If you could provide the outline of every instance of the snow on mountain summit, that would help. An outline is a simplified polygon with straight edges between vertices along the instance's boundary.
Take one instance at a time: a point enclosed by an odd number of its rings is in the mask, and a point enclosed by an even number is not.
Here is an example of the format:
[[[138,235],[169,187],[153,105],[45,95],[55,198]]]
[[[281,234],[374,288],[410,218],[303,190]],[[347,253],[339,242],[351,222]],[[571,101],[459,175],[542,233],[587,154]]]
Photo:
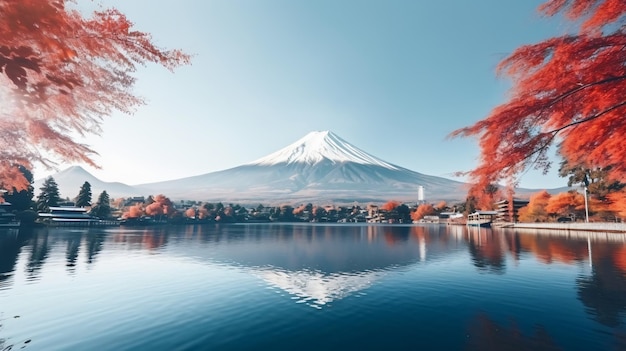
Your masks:
[[[325,160],[328,160],[334,163],[351,162],[368,165],[375,165],[390,169],[397,170],[399,167],[386,162],[354,146],[330,131],[315,131],[309,133],[302,138],[286,147],[250,163],[247,165],[262,165],[267,166],[271,165],[299,163],[316,164]]]

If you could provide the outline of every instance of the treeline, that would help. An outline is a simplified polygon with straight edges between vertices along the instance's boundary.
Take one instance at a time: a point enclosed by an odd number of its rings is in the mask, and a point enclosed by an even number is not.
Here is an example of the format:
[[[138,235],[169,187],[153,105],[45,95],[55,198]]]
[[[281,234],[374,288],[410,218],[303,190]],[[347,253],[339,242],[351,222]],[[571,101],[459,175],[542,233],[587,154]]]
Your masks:
[[[372,221],[392,223],[410,223],[414,220],[418,220],[429,214],[436,214],[447,208],[443,202],[435,206],[428,204],[411,207],[396,201],[390,201],[380,206],[374,204],[345,206],[327,205],[316,205],[312,203],[302,204],[298,206],[287,204],[276,206],[266,206],[262,204],[249,208],[236,204],[229,204],[205,202],[183,201],[178,205],[174,205],[165,195],[158,195],[154,197],[150,196],[144,200],[140,198],[117,199],[112,202],[121,208],[122,213],[121,218],[132,223],[143,220],[177,222],[214,222],[231,223],[254,222],[361,222]]]
[[[319,205],[310,203],[294,206],[290,204],[275,206],[266,206],[262,204],[247,208],[238,204],[231,204],[191,201],[182,201],[175,203],[163,194],[152,196],[111,199],[106,191],[101,192],[95,202],[93,202],[91,184],[85,180],[74,198],[61,198],[58,185],[53,177],[46,178],[39,190],[38,195],[34,198],[33,177],[30,171],[21,166],[20,170],[29,182],[29,187],[21,191],[14,190],[4,194],[3,198],[12,204],[12,209],[24,223],[34,222],[40,212],[49,212],[51,207],[68,205],[87,208],[89,214],[100,219],[120,219],[125,221],[190,222],[221,222],[226,223],[264,221],[287,222],[363,222],[370,220],[379,222],[406,223],[419,220],[428,215],[435,215],[443,210],[450,210],[443,201],[437,205],[423,204],[419,206],[403,204],[397,201],[389,201],[382,205],[370,204],[363,206],[357,205],[349,206]]]
[[[295,206],[288,204],[277,206],[266,206],[262,204],[247,208],[241,205],[192,201],[181,201],[176,204],[163,194],[145,197],[111,199],[106,191],[101,192],[95,202],[93,202],[90,182],[84,182],[73,199],[60,197],[58,185],[53,177],[46,178],[41,187],[38,196],[34,199],[33,179],[32,172],[20,166],[20,171],[31,184],[24,190],[3,193],[3,198],[12,204],[12,209],[23,223],[34,222],[38,216],[37,212],[48,212],[51,207],[66,205],[85,207],[92,216],[102,219],[145,220],[168,222],[221,222],[228,223],[258,221],[293,222],[370,222],[409,223],[422,220],[427,216],[436,216],[443,212],[470,213],[478,209],[492,209],[496,199],[504,198],[496,186],[492,187],[492,203],[479,204],[470,196],[465,202],[449,206],[444,202],[436,204],[407,205],[397,201],[389,201],[379,206],[374,204],[346,206],[323,205],[308,203]],[[581,183],[586,186],[588,198],[586,203],[584,194],[574,190],[553,195],[544,190],[531,196],[528,205],[519,210],[518,217],[520,222],[556,221],[564,217],[582,220],[588,214],[591,221],[616,221],[626,216],[626,208],[619,207],[620,201],[615,201],[615,195],[625,187],[623,183],[605,180],[602,173],[597,171],[578,173],[569,171],[571,185]]]

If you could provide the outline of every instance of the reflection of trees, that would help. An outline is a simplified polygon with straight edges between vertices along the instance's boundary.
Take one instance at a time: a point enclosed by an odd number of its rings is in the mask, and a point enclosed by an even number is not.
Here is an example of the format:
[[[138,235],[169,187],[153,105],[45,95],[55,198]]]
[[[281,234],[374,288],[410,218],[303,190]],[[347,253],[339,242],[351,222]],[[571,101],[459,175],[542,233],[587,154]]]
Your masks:
[[[578,297],[588,309],[588,310],[599,323],[610,327],[614,327],[621,324],[620,313],[626,312],[626,277],[624,272],[620,271],[619,266],[615,262],[621,259],[622,251],[611,247],[607,244],[595,244],[593,247],[593,264],[592,275],[589,277],[579,277],[576,281],[578,288]]]
[[[506,250],[503,246],[505,244],[502,239],[501,233],[495,233],[491,230],[487,230],[479,228],[469,228],[469,240],[468,245],[473,264],[480,270],[492,273],[501,274],[505,273],[506,267],[504,254]]]
[[[509,326],[499,324],[493,321],[485,314],[479,314],[471,324],[468,331],[469,336],[466,346],[467,350],[494,351],[505,351],[509,350],[516,351],[524,350],[533,351],[539,351],[562,350],[552,339],[543,326],[536,325],[533,335],[524,335],[516,323],[512,321]]]
[[[391,227],[385,228],[384,237],[386,243],[390,245],[407,242],[409,238],[410,234],[410,227],[400,226],[398,227]]]
[[[32,241],[31,239],[32,244],[31,255],[27,265],[27,269],[29,280],[37,277],[39,271],[45,262],[48,256],[50,249],[48,243],[48,231],[36,231],[33,236]]]
[[[541,262],[547,263],[551,263],[555,261],[570,264],[577,262],[583,261],[588,258],[588,251],[587,242],[580,240],[578,241],[565,238],[559,238],[537,235],[521,235],[519,241],[520,246],[524,250],[532,252]]]
[[[6,235],[0,236],[0,288],[10,283],[8,281],[13,274],[22,247],[31,234],[31,230],[21,230],[18,235]]]
[[[505,242],[509,252],[512,256],[515,261],[520,261],[520,255],[522,251],[522,245],[520,239],[520,235],[517,233],[503,233]]]
[[[100,232],[92,233],[94,232],[89,232],[86,237],[87,253],[87,263],[90,264],[94,262],[97,255],[102,250],[103,244],[106,234]]]
[[[116,243],[125,243],[135,247],[135,245],[150,250],[154,250],[166,246],[168,239],[168,235],[167,228],[158,226],[145,229],[141,231],[134,229],[126,231],[127,230],[122,229],[112,237],[113,241]]]
[[[82,240],[82,235],[70,235],[67,243],[66,258],[66,264],[69,272],[75,272],[76,261],[79,253],[81,240]]]

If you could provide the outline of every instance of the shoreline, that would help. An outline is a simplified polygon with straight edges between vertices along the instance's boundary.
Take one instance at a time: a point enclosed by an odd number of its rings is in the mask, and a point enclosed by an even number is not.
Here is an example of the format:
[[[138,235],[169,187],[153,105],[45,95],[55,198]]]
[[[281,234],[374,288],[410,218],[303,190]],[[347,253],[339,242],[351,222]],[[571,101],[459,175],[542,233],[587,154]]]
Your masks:
[[[594,232],[605,233],[626,234],[626,223],[601,222],[601,223],[596,222],[592,223],[552,223],[538,222],[536,223],[504,223],[492,224],[492,228],[522,229],[543,230],[569,232]]]

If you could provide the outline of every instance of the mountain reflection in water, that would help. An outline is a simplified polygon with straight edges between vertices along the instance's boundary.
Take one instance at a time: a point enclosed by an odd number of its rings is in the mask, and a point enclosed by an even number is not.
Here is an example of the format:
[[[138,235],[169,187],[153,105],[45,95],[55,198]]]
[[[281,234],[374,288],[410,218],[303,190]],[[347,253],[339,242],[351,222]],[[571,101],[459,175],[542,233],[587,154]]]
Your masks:
[[[626,349],[626,239],[618,234],[524,232],[448,226],[309,224],[261,224],[257,225],[219,225],[141,228],[35,229],[0,234],[0,349],[24,347],[35,350],[92,349],[210,350],[219,349],[380,349],[553,350]]]

